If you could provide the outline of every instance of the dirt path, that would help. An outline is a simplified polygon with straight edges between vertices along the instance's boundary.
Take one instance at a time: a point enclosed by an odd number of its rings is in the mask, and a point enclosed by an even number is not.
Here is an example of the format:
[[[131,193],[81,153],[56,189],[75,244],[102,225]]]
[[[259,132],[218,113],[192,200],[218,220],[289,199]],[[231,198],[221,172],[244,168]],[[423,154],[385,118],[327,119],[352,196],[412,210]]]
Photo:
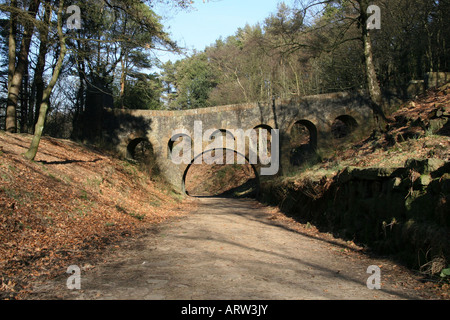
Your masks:
[[[68,290],[65,283],[69,275],[65,274],[51,282],[37,287],[32,299],[184,299],[191,300],[228,299],[262,300],[301,299],[422,299],[424,293],[416,288],[421,284],[400,267],[386,261],[372,260],[330,237],[317,238],[299,229],[294,229],[290,223],[275,219],[271,210],[252,200],[244,199],[201,198],[197,212],[158,227],[155,231],[133,242],[125,243],[107,256],[105,262],[92,266],[86,261],[81,273],[81,290]],[[381,266],[381,290],[369,290],[365,282],[371,275],[365,272],[370,265]]]

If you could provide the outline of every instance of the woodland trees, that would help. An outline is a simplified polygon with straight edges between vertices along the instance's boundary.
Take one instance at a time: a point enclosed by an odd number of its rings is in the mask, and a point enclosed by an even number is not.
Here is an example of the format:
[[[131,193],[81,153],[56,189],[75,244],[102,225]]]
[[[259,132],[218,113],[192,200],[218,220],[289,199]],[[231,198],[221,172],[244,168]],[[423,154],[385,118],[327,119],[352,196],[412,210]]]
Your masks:
[[[428,71],[449,71],[450,52],[449,41],[449,21],[445,16],[449,9],[449,1],[423,0],[297,0],[292,7],[280,2],[277,11],[258,25],[244,27],[228,38],[217,40],[215,44],[183,61],[184,64],[195,60],[197,55],[205,55],[209,65],[205,67],[212,71],[215,80],[207,84],[210,88],[206,106],[253,101],[269,100],[274,97],[289,98],[295,96],[365,88],[369,91],[376,108],[383,105],[381,91],[392,90],[401,94],[412,79],[423,79]],[[366,22],[371,16],[368,6],[375,4],[381,9],[381,29],[369,30]],[[172,74],[182,77],[185,70],[171,64]],[[171,101],[177,101],[177,91],[182,92],[180,84],[171,90]]]
[[[450,10],[449,1],[427,0],[297,0],[290,5],[281,2],[276,11],[259,24],[238,29],[234,35],[219,39],[212,45],[183,59],[158,65],[155,58],[155,50],[179,51],[178,47],[170,38],[152,7],[156,2],[185,9],[191,5],[191,1],[140,0],[54,0],[50,1],[28,0],[0,0],[0,129],[32,133],[38,138],[43,130],[56,136],[78,138],[88,138],[99,134],[97,127],[103,108],[184,109],[295,97],[314,94],[348,90],[365,89],[369,91],[375,105],[382,108],[381,91],[394,91],[398,94],[404,93],[409,81],[413,79],[423,79],[429,71],[450,71],[450,24],[446,15]],[[366,22],[370,15],[368,5],[376,4],[381,10],[381,29],[368,30]],[[67,8],[75,4],[81,13],[80,28],[70,28],[69,22],[74,13]],[[156,64],[160,72],[153,71]]]
[[[2,46],[2,68],[1,72],[3,88],[2,97],[4,118],[2,122],[6,131],[13,133],[18,131],[34,133],[34,139],[25,157],[29,159],[34,158],[45,123],[49,123],[48,113],[54,111],[53,115],[59,115],[55,104],[65,104],[65,113],[71,113],[73,127],[82,129],[72,131],[79,132],[96,123],[99,109],[105,107],[116,93],[116,105],[123,108],[127,102],[131,107],[158,108],[160,84],[159,79],[142,71],[151,66],[150,53],[156,49],[176,51],[177,47],[164,30],[159,17],[150,8],[156,1],[125,0],[73,1],[6,0],[0,2]],[[190,1],[158,1],[185,8],[190,5]],[[56,92],[60,97],[51,97]]]

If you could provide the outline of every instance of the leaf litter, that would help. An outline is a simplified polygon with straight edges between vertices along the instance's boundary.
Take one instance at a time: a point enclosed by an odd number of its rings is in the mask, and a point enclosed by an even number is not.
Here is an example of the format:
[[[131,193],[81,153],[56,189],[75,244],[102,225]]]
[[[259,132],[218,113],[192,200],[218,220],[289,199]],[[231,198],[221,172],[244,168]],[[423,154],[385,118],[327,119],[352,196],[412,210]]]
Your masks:
[[[31,139],[31,135],[0,133],[0,299],[25,299],[30,292],[35,281],[46,279],[65,273],[68,266],[87,260],[94,261],[108,246],[120,245],[120,241],[142,233],[167,219],[180,217],[196,206],[195,202],[175,193],[170,187],[159,179],[155,179],[137,165],[71,141],[46,137],[42,139],[37,157],[32,163],[21,156],[26,151]]]

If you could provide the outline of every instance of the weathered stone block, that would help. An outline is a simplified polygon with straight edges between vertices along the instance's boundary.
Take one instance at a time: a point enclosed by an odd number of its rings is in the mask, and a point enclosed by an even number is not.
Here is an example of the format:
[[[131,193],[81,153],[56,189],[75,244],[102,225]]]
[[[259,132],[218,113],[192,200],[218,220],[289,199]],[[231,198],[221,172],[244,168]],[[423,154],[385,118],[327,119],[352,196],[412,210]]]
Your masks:
[[[441,129],[447,124],[448,120],[449,119],[443,118],[438,118],[436,119],[430,119],[429,122],[428,128],[434,133],[438,132]]]
[[[431,176],[426,174],[424,175],[422,175],[416,180],[418,185],[422,187],[424,186],[428,186],[432,181],[433,180]]]
[[[410,159],[406,160],[405,165],[405,167],[412,169],[422,174],[430,173],[437,170],[445,164],[444,160],[433,158],[421,160],[415,159]]]
[[[395,177],[390,180],[390,189],[399,189],[401,185],[402,181],[403,180],[399,177]]]

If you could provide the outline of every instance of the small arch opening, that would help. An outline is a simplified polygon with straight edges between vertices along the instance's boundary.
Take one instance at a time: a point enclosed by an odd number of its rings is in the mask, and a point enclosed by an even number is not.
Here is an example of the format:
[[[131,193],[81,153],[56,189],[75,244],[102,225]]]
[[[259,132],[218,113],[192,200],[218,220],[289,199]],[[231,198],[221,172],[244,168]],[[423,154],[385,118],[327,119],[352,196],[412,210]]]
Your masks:
[[[291,129],[290,134],[290,140],[291,142],[290,147],[291,151],[290,156],[290,160],[291,164],[295,166],[299,166],[308,162],[315,162],[317,159],[317,128],[311,121],[307,120],[300,120],[295,122]]]
[[[221,139],[220,144],[220,148],[230,148],[235,148],[235,142],[236,138],[232,132],[226,129],[217,129],[209,136],[209,140],[211,141],[217,139]],[[215,150],[213,150],[212,153],[212,157],[215,157]],[[215,144],[216,148],[219,148],[219,144]]]
[[[145,138],[136,138],[129,142],[127,146],[127,158],[132,160],[141,161],[145,158],[150,155],[153,155],[153,148],[150,142]]]
[[[261,124],[253,128],[256,132],[256,144],[258,147],[258,157],[259,163],[268,163],[270,162],[272,147],[272,130],[273,128],[268,125],[264,124]],[[259,144],[259,139],[261,135],[265,134],[263,135],[265,135],[262,140],[260,141],[264,144],[261,147]],[[262,150],[259,148],[262,147]],[[264,139],[265,136],[266,139]]]
[[[189,144],[191,149],[192,147],[192,140],[190,136],[186,134],[179,134],[173,139],[171,138],[167,144],[167,155],[169,160],[173,159],[172,158],[172,153],[174,149],[175,146],[182,144]],[[191,157],[190,153],[189,155],[188,154],[189,158]],[[183,157],[183,154],[178,156]],[[188,149],[190,149],[189,148],[185,148]]]
[[[134,161],[140,165],[143,169],[147,170],[149,174],[154,175],[159,175],[160,171],[156,163],[156,158],[154,152],[153,145],[145,138],[137,138],[130,141],[127,146],[127,159]]]
[[[332,124],[331,129],[332,134],[334,138],[339,139],[341,139],[347,137],[352,133],[353,133],[358,126],[358,124],[356,120],[352,117],[348,115],[342,115],[338,117],[337,117]]]

